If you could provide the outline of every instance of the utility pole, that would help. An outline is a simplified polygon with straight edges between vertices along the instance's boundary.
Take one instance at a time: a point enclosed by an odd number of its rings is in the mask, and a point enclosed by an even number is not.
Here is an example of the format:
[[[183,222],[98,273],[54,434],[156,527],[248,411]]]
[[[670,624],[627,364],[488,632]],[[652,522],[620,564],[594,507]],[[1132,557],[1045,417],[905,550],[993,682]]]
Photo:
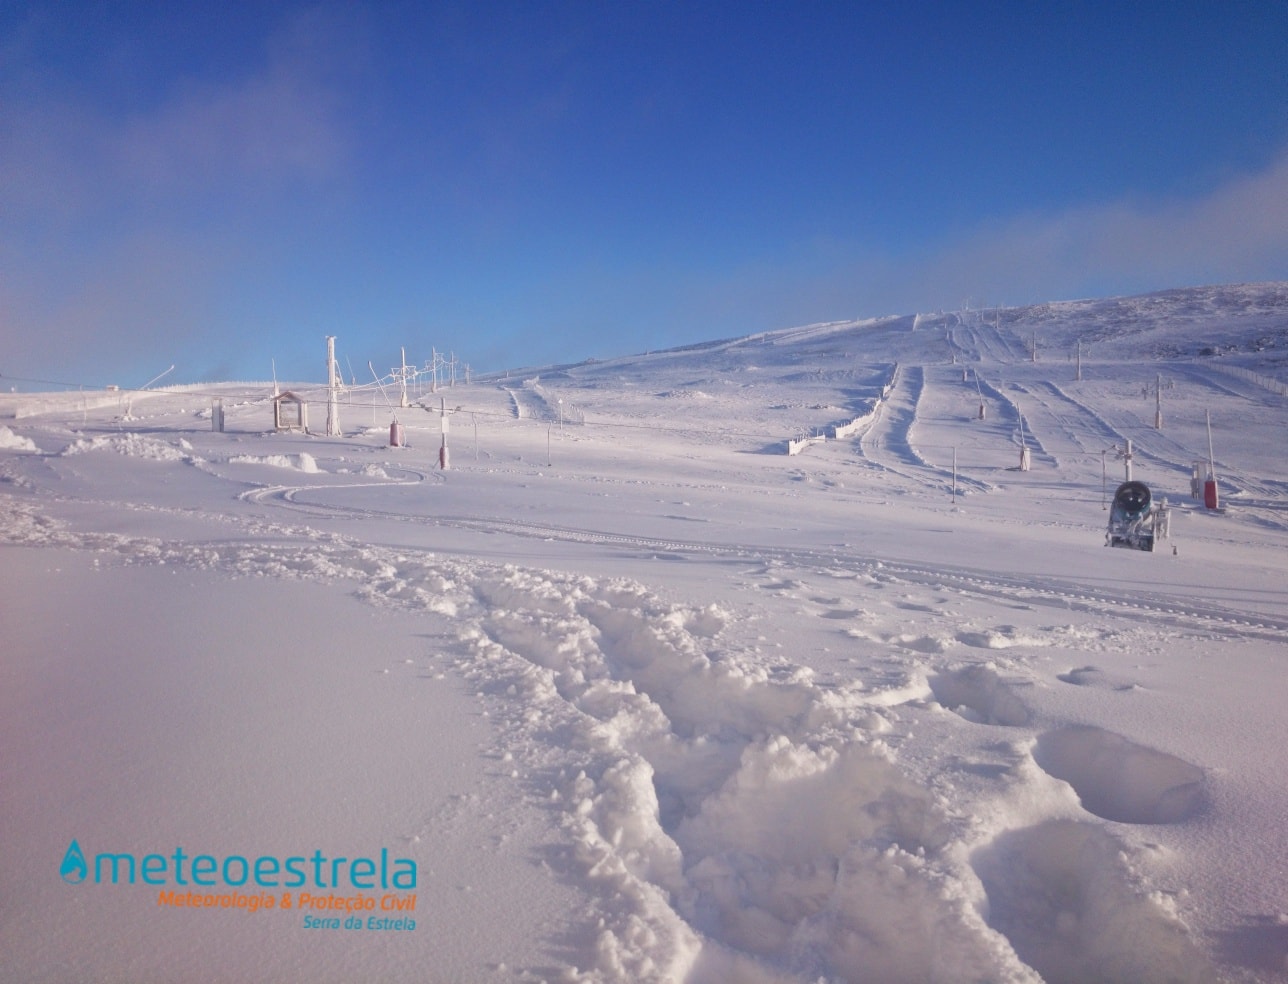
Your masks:
[[[1102,450],[1102,509],[1107,509],[1107,450]]]
[[[1209,457],[1208,462],[1209,472],[1204,488],[1204,501],[1206,509],[1219,509],[1219,493],[1215,469],[1210,417],[1210,410],[1205,410],[1205,416],[1209,448]]]
[[[328,437],[335,437],[342,436],[338,416],[338,392],[337,365],[335,357],[335,336],[326,336],[327,348],[328,394],[326,433]]]
[[[1161,405],[1161,373],[1156,375],[1156,398],[1155,429],[1161,431],[1163,427]]]
[[[440,468],[444,471],[449,470],[450,465],[447,438],[449,428],[448,421],[448,417],[445,410],[445,399],[440,398],[440,409],[442,440],[439,457]]]
[[[1081,339],[1077,340],[1077,350],[1076,373],[1075,378],[1078,382],[1082,380]]]

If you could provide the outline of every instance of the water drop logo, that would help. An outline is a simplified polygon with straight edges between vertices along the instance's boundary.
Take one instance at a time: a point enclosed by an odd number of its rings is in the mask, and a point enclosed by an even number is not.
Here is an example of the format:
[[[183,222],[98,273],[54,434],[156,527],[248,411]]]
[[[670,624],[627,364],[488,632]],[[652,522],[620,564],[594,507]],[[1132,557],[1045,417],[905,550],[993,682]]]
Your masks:
[[[64,881],[74,884],[78,884],[84,881],[88,874],[88,866],[84,855],[77,841],[73,839],[70,843],[59,869],[60,874]]]

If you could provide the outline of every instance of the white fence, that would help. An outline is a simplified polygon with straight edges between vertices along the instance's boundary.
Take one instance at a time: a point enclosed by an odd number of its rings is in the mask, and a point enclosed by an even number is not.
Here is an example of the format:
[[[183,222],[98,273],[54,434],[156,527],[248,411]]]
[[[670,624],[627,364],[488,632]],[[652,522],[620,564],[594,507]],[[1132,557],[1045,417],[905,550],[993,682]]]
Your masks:
[[[859,433],[874,420],[883,401],[888,399],[893,390],[899,374],[899,365],[895,364],[889,380],[883,385],[880,397],[870,401],[870,406],[866,412],[843,423],[832,424],[826,428],[827,434],[787,440],[787,452],[789,456],[797,455],[811,446],[823,443],[828,439],[846,439]]]

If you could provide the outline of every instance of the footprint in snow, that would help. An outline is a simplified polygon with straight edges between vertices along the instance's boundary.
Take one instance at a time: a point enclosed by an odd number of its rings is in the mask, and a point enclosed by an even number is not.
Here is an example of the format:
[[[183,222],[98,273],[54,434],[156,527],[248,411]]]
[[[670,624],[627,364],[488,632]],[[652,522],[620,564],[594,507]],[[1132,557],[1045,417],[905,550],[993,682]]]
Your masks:
[[[1050,981],[1184,982],[1195,984],[1216,980],[1213,970],[1190,940],[1182,925],[1135,886],[1122,856],[1123,846],[1103,827],[1071,820],[1050,820],[1028,828],[1006,832],[976,852],[971,861],[988,897],[988,924],[1009,939],[1019,957]]]
[[[1087,811],[1111,821],[1138,824],[1177,823],[1191,818],[1200,813],[1207,803],[1203,769],[1167,753],[1137,744],[1117,734],[1092,726],[1073,726],[1046,733],[1039,738],[1033,752],[1036,763],[1051,776],[1069,782]]]
[[[1141,690],[1140,684],[1114,680],[1097,667],[1091,665],[1073,669],[1065,673],[1057,675],[1057,679],[1065,683],[1077,686],[1086,686],[1123,691]]]

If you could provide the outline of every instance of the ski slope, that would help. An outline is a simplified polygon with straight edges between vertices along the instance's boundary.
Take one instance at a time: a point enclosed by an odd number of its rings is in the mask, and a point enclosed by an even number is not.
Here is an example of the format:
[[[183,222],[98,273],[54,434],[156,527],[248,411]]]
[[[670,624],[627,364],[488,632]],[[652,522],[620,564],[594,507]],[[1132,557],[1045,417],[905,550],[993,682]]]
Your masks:
[[[392,407],[375,387],[344,392],[338,437],[272,431],[271,385],[233,383],[136,393],[15,393],[0,395],[0,634],[6,641],[0,692],[0,978],[18,980],[747,981],[1270,981],[1288,978],[1288,804],[1283,677],[1288,651],[1288,398],[1229,367],[1288,382],[1288,284],[1183,289],[1145,297],[835,322],[602,361],[479,376]],[[414,928],[389,931],[313,926],[306,911],[174,910],[150,884],[65,883],[57,873],[73,838],[86,853],[368,856],[383,850],[416,865]],[[1105,548],[1106,499],[1125,475],[1129,439],[1134,475],[1173,507],[1172,537],[1154,554]],[[1207,457],[1209,414],[1223,511],[1190,499],[1190,467]],[[855,434],[787,453],[788,442],[872,412]],[[314,424],[325,421],[325,391],[301,382]],[[406,447],[388,446],[392,419],[405,427]],[[437,468],[445,433],[451,468]]]

